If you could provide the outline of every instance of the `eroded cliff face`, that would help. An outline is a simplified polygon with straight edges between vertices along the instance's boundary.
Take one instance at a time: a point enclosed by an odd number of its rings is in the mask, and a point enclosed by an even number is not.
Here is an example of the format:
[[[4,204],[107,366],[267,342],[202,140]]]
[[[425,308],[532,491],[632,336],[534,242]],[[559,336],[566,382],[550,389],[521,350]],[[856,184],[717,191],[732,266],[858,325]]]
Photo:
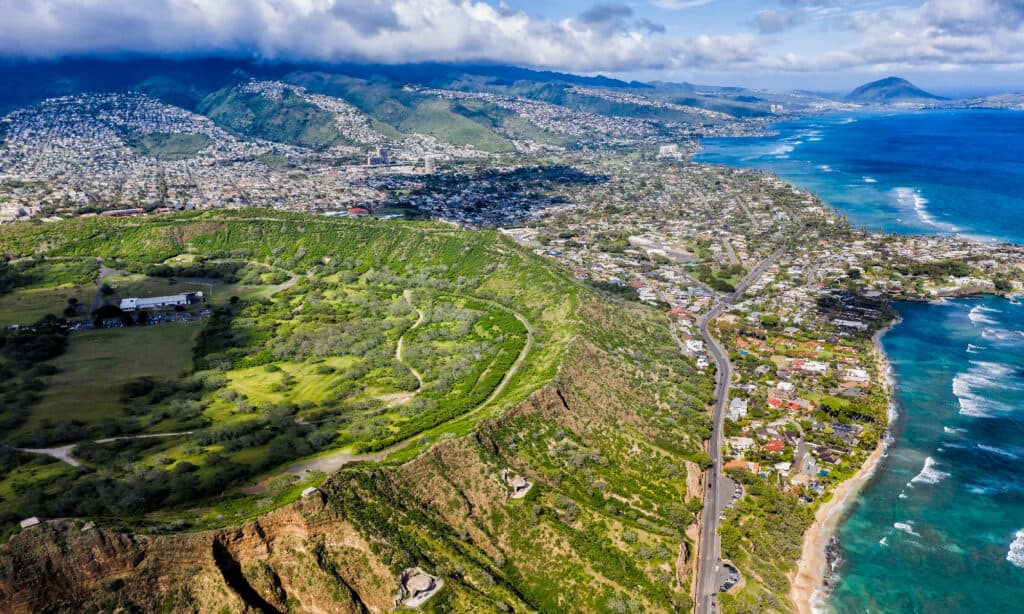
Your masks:
[[[142,611],[195,612],[287,612],[377,612],[390,610],[399,587],[391,572],[378,562],[357,530],[329,508],[320,497],[314,496],[269,514],[253,522],[232,529],[166,536],[138,536],[92,528],[70,521],[54,521],[22,531],[0,552],[0,603],[4,612],[60,612],[84,609],[110,611],[131,606]]]

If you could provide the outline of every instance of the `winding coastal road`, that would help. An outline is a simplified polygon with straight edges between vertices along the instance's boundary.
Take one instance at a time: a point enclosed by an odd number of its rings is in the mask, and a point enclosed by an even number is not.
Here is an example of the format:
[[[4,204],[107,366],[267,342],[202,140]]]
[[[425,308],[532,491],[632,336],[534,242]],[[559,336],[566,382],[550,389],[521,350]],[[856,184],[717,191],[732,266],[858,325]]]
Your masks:
[[[712,417],[712,431],[708,451],[712,464],[707,473],[707,488],[702,515],[697,566],[696,598],[695,609],[696,614],[710,614],[716,611],[716,597],[719,585],[718,578],[722,567],[720,555],[720,542],[718,534],[719,516],[724,508],[723,480],[721,451],[723,418],[729,402],[729,392],[733,374],[733,369],[727,353],[720,343],[710,332],[710,324],[718,317],[754,283],[772,264],[783,251],[778,250],[763,260],[740,281],[734,292],[720,298],[705,315],[698,320],[698,328],[707,348],[716,365],[715,405]]]

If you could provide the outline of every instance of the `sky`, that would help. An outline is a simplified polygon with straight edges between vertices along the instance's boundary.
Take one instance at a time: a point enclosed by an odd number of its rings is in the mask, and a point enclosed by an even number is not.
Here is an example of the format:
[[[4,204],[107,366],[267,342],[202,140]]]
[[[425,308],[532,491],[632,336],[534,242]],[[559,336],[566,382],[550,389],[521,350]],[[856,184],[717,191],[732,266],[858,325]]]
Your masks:
[[[416,62],[488,62],[615,77],[780,89],[843,90],[889,74],[903,76],[940,93],[966,94],[1024,90],[1024,0],[496,0],[0,0],[0,57],[18,59],[137,54],[182,57],[211,55],[297,61]]]

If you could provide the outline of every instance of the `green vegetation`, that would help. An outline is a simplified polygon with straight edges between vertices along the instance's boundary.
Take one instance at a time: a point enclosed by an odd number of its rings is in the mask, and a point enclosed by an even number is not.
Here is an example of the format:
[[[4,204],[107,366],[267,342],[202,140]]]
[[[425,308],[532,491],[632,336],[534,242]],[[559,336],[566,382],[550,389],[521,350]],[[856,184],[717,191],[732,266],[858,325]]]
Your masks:
[[[360,109],[374,120],[373,127],[386,136],[394,138],[413,133],[426,134],[455,145],[469,145],[487,152],[506,152],[514,150],[508,136],[538,137],[541,142],[557,142],[557,138],[493,105],[472,101],[457,103],[404,90],[400,84],[379,80],[364,80],[344,76],[313,72],[291,74],[287,81],[305,87],[310,91],[341,98]]]
[[[140,493],[129,506],[110,496],[91,497],[89,514],[137,514],[177,501],[200,500],[220,480],[255,476],[287,461],[330,450],[375,451],[465,416],[469,421],[455,427],[460,434],[486,414],[471,416],[482,405],[497,411],[509,397],[520,398],[554,373],[559,343],[535,351],[497,398],[491,398],[526,348],[528,332],[516,316],[539,321],[542,309],[567,314],[578,290],[566,290],[567,280],[494,233],[465,234],[446,227],[342,221],[285,214],[224,213],[199,216],[187,214],[148,223],[87,219],[43,227],[19,227],[0,235],[4,251],[21,256],[45,247],[47,259],[5,266],[5,279],[16,279],[11,297],[47,290],[35,286],[94,277],[97,257],[123,272],[108,277],[103,301],[116,304],[120,297],[215,289],[211,316],[200,321],[75,332],[68,337],[67,350],[38,359],[51,373],[12,381],[10,393],[22,400],[4,407],[7,442],[34,448],[112,436],[192,430],[197,436],[163,443],[158,452],[141,451],[131,461],[151,471],[142,481],[122,486]],[[83,498],[81,489],[99,488],[99,475],[84,469],[50,486],[52,494],[73,493],[26,509],[15,499],[15,507],[49,516]],[[199,468],[174,483],[192,494],[170,493],[160,476],[184,462]],[[11,364],[27,346],[19,336],[7,335],[5,356]],[[49,312],[60,314],[68,302],[58,292]],[[549,341],[568,332],[544,328],[537,336]],[[411,331],[418,309],[424,311],[423,325]],[[403,362],[396,359],[396,345],[404,335]],[[197,485],[185,487],[188,476],[197,477]],[[423,375],[422,389],[410,366]]]
[[[963,277],[971,275],[974,271],[973,267],[966,263],[960,260],[947,259],[935,262],[916,262],[911,264],[904,269],[905,273],[916,276],[940,277],[941,278],[950,276],[959,277]]]
[[[792,609],[788,599],[789,585],[788,577],[801,553],[803,535],[813,520],[814,508],[800,502],[796,496],[782,493],[762,478],[742,469],[729,469],[728,474],[743,486],[745,494],[737,506],[726,513],[727,517],[720,528],[723,558],[730,560],[745,571],[744,584],[739,593],[719,595],[722,612],[735,613],[788,612]]]
[[[193,157],[203,150],[213,144],[213,140],[204,134],[192,133],[153,133],[149,134],[131,133],[124,138],[125,144],[139,155],[170,161],[183,160]]]
[[[75,332],[66,352],[50,362],[57,372],[49,378],[29,421],[20,430],[8,435],[24,445],[41,446],[69,441],[66,433],[73,430],[81,436],[83,429],[95,434],[108,435],[134,431],[146,425],[137,415],[122,417],[121,402],[122,388],[139,378],[157,378],[174,379],[190,370],[192,344],[200,329],[200,324],[159,325]],[[181,426],[157,412],[148,416],[153,428],[148,430],[173,429]]]
[[[16,411],[4,404],[5,443],[26,446],[73,444],[80,468],[39,456],[6,452],[0,460],[0,503],[12,512],[0,518],[4,529],[25,515],[108,517],[135,527],[201,528],[235,523],[294,499],[308,483],[320,485],[335,508],[374,544],[372,555],[396,572],[415,564],[443,577],[447,586],[431,605],[470,612],[512,606],[542,611],[663,611],[688,608],[689,579],[676,569],[682,552],[693,551],[686,533],[700,507],[700,498],[687,491],[687,476],[708,460],[700,445],[708,433],[712,383],[681,355],[660,311],[580,287],[569,274],[495,232],[463,232],[441,224],[352,220],[245,210],[182,214],[137,220],[84,218],[45,226],[19,225],[0,232],[0,250],[19,256],[42,251],[49,262],[102,261],[110,269],[108,303],[132,291],[157,293],[212,284],[217,300],[185,310],[191,317],[208,308],[209,316],[191,322],[67,332],[56,319],[24,329],[31,335],[63,334],[66,346],[32,342],[43,354],[25,355],[26,339],[6,338],[2,366],[26,375],[5,383],[4,393],[24,400]],[[403,442],[382,465],[350,464],[329,479],[316,471],[300,480],[281,467],[338,455],[381,450]],[[535,488],[523,499],[509,501],[499,475],[508,466],[529,477]],[[556,589],[548,581],[553,572],[565,580]],[[252,290],[226,297],[227,288]]]
[[[270,98],[257,93],[244,93],[229,87],[210,94],[199,104],[198,111],[229,131],[248,136],[317,149],[324,149],[337,145],[350,145],[337,128],[332,114],[304,100],[291,90],[286,89],[280,98]]]

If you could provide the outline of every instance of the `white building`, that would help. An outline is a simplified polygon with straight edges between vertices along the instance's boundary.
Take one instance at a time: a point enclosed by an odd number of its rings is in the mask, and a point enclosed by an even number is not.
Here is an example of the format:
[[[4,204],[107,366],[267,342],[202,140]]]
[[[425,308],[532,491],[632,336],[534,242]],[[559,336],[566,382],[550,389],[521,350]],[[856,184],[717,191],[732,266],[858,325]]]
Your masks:
[[[729,418],[734,421],[738,421],[742,420],[747,416],[748,410],[748,401],[744,398],[736,397],[731,400],[729,410]]]
[[[844,376],[844,380],[848,382],[859,383],[870,383],[870,377],[868,373],[865,369],[857,368],[850,368],[845,371]]]
[[[818,361],[806,361],[801,368],[803,372],[817,374],[823,374],[827,372],[828,367],[826,363]]]
[[[147,309],[157,309],[180,306],[186,306],[198,298],[202,298],[202,292],[197,293],[188,293],[166,296],[143,298],[125,298],[120,301],[120,309],[126,312],[130,312]]]
[[[754,439],[747,437],[733,437],[728,439],[728,443],[729,445],[735,453],[741,453],[751,449],[754,445]]]

